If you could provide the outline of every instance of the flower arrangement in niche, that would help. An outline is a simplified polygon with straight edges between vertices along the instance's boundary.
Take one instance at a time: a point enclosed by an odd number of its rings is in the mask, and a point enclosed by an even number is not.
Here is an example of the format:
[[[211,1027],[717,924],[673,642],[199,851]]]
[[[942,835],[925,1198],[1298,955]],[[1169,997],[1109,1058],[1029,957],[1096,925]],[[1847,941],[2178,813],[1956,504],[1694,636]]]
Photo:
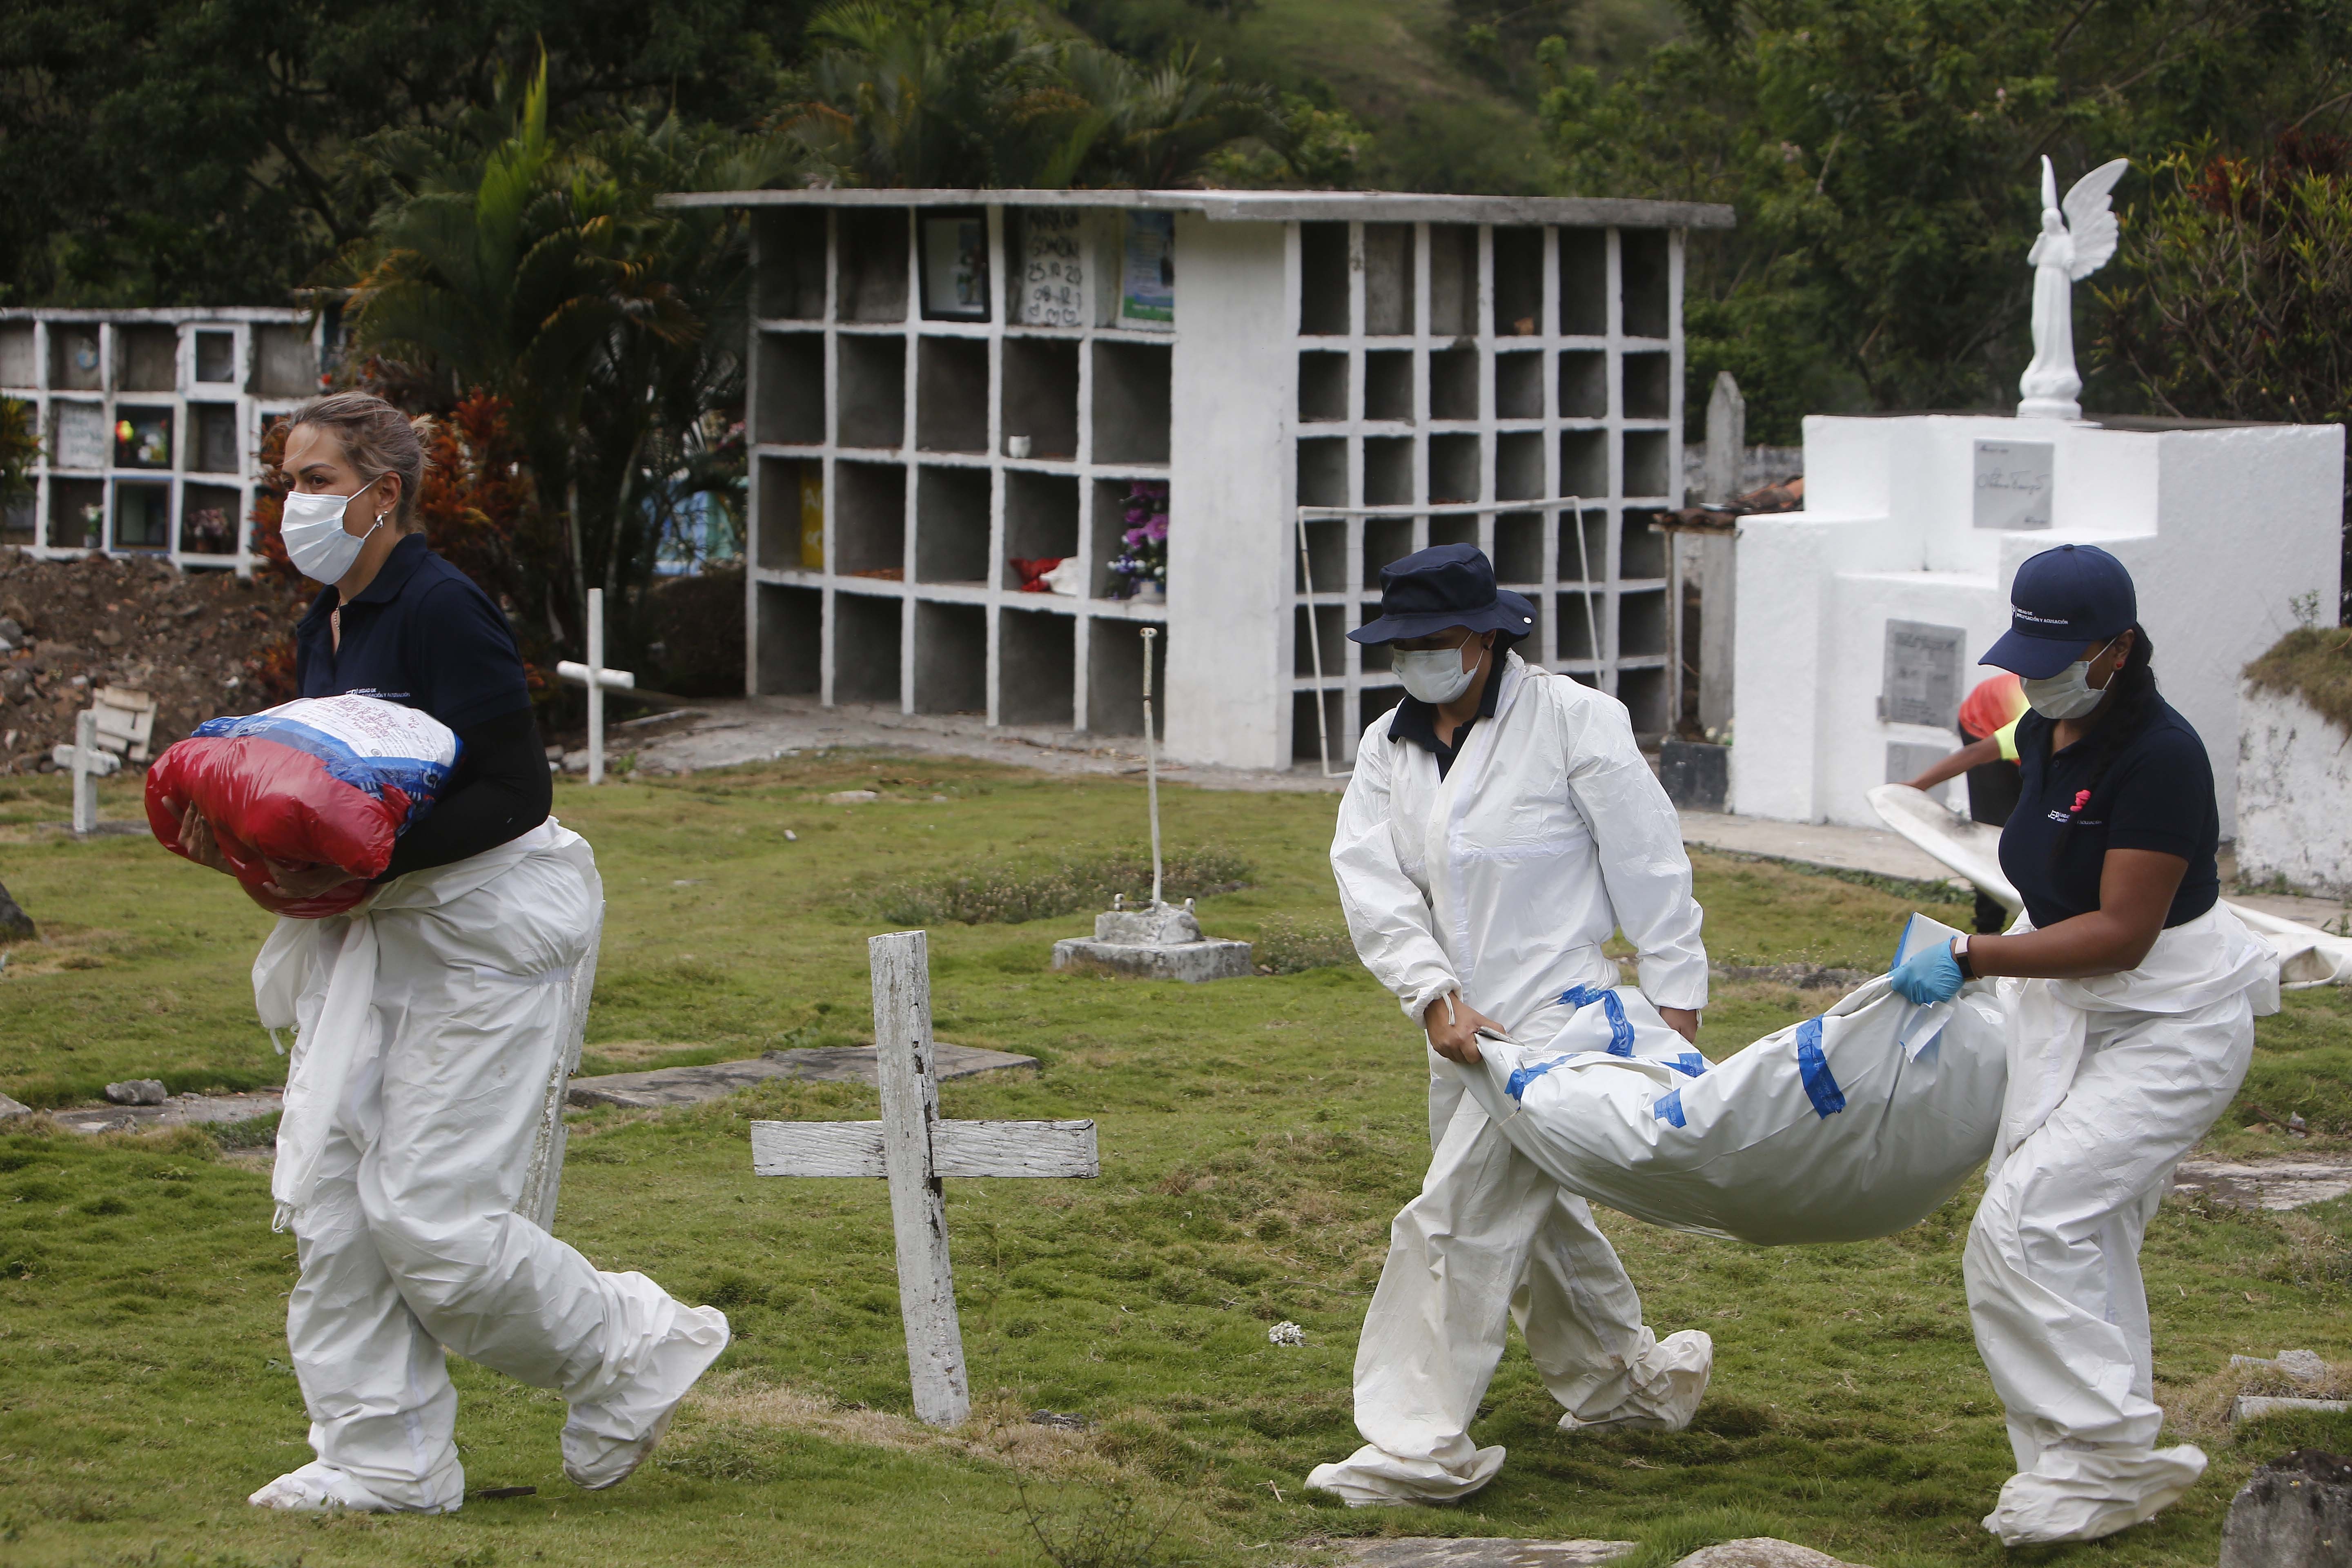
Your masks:
[[[1134,480],[1124,504],[1125,527],[1118,553],[1108,563],[1112,574],[1119,580],[1112,592],[1115,599],[1165,597],[1169,484],[1165,481]]]

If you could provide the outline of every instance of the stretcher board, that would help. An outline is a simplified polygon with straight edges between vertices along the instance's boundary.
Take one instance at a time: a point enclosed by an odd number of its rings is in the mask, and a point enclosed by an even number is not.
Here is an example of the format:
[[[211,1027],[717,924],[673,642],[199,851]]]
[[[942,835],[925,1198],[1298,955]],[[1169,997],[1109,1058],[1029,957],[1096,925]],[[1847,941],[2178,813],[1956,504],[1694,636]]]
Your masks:
[[[1875,786],[1866,794],[1871,805],[1890,828],[2014,912],[2021,910],[2021,899],[2000,868],[1998,854],[2000,829],[1962,819],[1908,784],[1891,784]],[[2226,899],[2223,902],[2279,955],[2283,989],[2352,984],[2352,941]]]

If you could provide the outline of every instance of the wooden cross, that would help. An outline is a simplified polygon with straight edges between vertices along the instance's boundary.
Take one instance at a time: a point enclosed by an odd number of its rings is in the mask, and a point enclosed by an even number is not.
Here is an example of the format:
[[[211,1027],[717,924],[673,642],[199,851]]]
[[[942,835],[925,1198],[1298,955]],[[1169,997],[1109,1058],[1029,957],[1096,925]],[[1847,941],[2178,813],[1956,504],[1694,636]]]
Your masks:
[[[754,1121],[751,1130],[755,1175],[808,1177],[884,1177],[888,1182],[914,1407],[919,1419],[936,1426],[959,1425],[970,1413],[970,1394],[952,1287],[941,1179],[947,1177],[1096,1177],[1100,1173],[1095,1124],[1092,1121],[945,1121],[939,1118],[925,931],[916,931],[872,937],[869,947],[882,1121],[856,1122]]]
[[[561,660],[556,667],[559,679],[584,686],[587,692],[588,728],[587,751],[587,783],[592,785],[601,784],[604,775],[604,692],[608,689],[634,689],[634,672],[604,667],[604,591],[598,587],[588,590],[587,621],[588,663]]]

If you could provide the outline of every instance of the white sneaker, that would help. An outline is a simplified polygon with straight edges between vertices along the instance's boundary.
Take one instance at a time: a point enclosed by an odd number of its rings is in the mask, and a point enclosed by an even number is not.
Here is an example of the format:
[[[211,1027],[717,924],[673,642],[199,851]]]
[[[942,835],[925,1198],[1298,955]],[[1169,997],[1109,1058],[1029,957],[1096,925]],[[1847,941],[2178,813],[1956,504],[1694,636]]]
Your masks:
[[[252,1506],[295,1512],[362,1511],[389,1513],[401,1510],[375,1495],[348,1473],[320,1461],[315,1461],[282,1476],[249,1495],[248,1501]],[[416,1511],[439,1512],[438,1509]]]
[[[564,1475],[585,1489],[605,1489],[626,1479],[656,1448],[684,1395],[724,1351],[731,1337],[727,1318],[718,1308],[703,1306],[681,1310],[672,1332],[653,1352],[647,1370],[636,1384],[593,1405],[573,1405],[561,1436]]]

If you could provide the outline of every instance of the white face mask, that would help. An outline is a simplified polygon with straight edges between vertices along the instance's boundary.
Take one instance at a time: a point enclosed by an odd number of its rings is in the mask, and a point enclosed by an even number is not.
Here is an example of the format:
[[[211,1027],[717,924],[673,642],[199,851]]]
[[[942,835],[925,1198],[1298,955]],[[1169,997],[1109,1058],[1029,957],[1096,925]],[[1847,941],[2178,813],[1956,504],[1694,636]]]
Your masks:
[[[1463,668],[1461,646],[1449,648],[1421,650],[1396,649],[1391,651],[1391,666],[1408,693],[1424,702],[1439,706],[1459,698],[1470,687],[1475,669]]]
[[[2028,679],[2021,680],[2022,693],[2034,711],[2054,721],[2081,718],[2094,710],[2105,697],[2105,689],[2090,687],[2087,678],[2092,659],[2078,660],[2055,676],[2041,679]]]
[[[364,486],[351,497],[292,490],[284,498],[280,533],[290,562],[304,576],[320,584],[333,584],[351,570],[368,537],[383,524],[381,514],[365,535],[352,536],[344,530],[343,521],[348,506],[370,487]]]

